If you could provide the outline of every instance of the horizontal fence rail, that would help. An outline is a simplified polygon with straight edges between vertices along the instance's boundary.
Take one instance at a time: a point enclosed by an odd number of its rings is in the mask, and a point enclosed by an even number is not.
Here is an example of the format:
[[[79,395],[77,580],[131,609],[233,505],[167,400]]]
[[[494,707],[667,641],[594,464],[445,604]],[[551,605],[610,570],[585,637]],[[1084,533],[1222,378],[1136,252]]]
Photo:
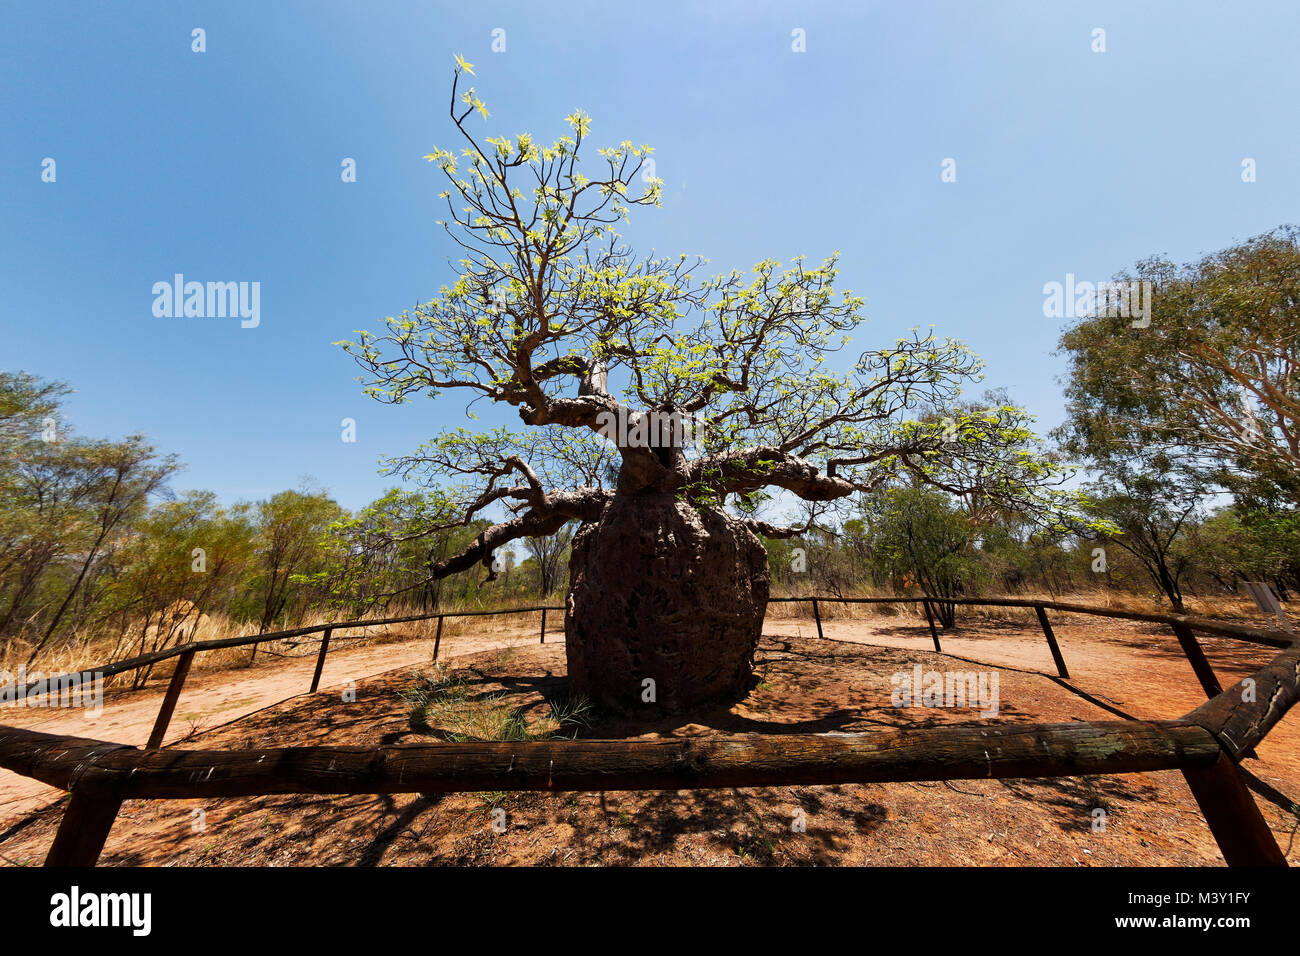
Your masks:
[[[970,606],[1014,607],[1057,611],[1171,625],[1181,625],[1215,635],[1278,648],[1290,647],[1296,636],[1285,631],[1224,623],[1193,616],[1129,611],[1065,603],[1022,599],[903,597],[841,597],[820,595],[815,597],[771,597],[767,603],[918,604],[928,605],[945,603]],[[50,685],[98,676],[105,678],[156,664],[187,653],[241,647],[346,628],[362,628],[447,618],[505,615],[567,610],[564,606],[538,606],[493,610],[441,612],[390,618],[333,622],[253,635],[181,644],[124,660],[51,677],[28,685],[26,692],[37,690],[42,684]]]
[[[159,749],[196,653],[321,633],[321,644],[310,690],[316,692],[334,631],[438,619],[433,657],[437,660],[445,619],[542,612],[540,643],[546,643],[546,612],[566,610],[556,606],[430,613],[382,619],[333,622],[256,635],[183,644],[101,667],[48,679],[48,685],[89,676],[107,677],[179,657],[146,748],[0,726],[0,766],[72,793],[46,865],[94,865],[124,799],[226,797],[292,793],[429,793],[477,791],[668,790],[965,779],[1050,777],[1170,770],[1181,770],[1229,865],[1287,864],[1236,767],[1300,698],[1300,639],[1284,631],[1225,623],[1187,615],[1140,612],[1030,599],[903,597],[857,598],[818,596],[769,598],[769,603],[809,602],[822,637],[821,604],[921,604],[936,651],[942,651],[932,608],[939,604],[1033,609],[1061,678],[1070,677],[1047,610],[1169,625],[1210,700],[1179,720],[888,729],[859,734],[717,736],[682,740],[591,740],[420,744],[377,747],[303,747],[230,751]],[[1223,691],[1196,639],[1196,631],[1286,650],[1250,677]]]
[[[952,604],[963,606],[1009,607],[1048,610],[1171,625],[1183,624],[1206,633],[1279,648],[1290,647],[1296,636],[1283,630],[1227,623],[1190,615],[1169,614],[1096,607],[1062,602],[1025,599],[984,598],[886,597],[842,597],[818,595],[814,597],[770,597],[768,603],[812,602],[854,604],[894,604],[907,603]]]
[[[889,729],[855,734],[740,735],[680,739],[585,740],[408,744],[379,747],[322,746],[225,751],[141,750],[119,744],[0,728],[0,764],[64,790],[79,787],[113,793],[118,799],[232,797],[274,794],[346,794],[484,791],[572,791],[673,790],[905,781],[1040,777],[1211,767],[1222,753],[1214,737],[1201,727],[1174,721],[1150,722],[1112,722]]]
[[[428,620],[450,618],[517,614],[553,610],[565,611],[563,606],[536,606],[532,607],[477,611],[437,612],[391,618],[332,622],[279,631],[239,637],[218,639],[181,644],[117,662],[52,677],[28,685],[28,691],[46,684],[98,676],[104,678],[149,666],[189,652],[199,652],[248,646],[338,629],[372,627]]]

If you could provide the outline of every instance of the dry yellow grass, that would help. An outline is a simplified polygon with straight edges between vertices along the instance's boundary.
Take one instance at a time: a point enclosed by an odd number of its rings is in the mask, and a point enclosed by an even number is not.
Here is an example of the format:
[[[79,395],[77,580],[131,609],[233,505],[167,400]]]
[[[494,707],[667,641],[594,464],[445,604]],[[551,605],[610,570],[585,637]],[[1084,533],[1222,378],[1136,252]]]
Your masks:
[[[30,674],[38,673],[49,675],[85,670],[151,651],[156,637],[151,629],[142,651],[138,635],[129,646],[117,647],[116,637],[98,635],[82,642],[46,648],[26,671]],[[218,649],[197,654],[192,667],[193,672],[225,670],[247,666],[252,661],[316,654],[321,636],[319,632],[295,638],[258,643],[255,656],[251,646]],[[340,644],[381,643],[435,638],[438,620],[431,618],[402,624],[337,630],[332,639]],[[236,622],[223,615],[202,615],[179,631],[180,643],[222,640],[255,635],[257,626],[246,622]],[[32,644],[19,640],[8,645],[0,654],[0,673],[17,674],[31,653]],[[539,612],[514,613],[490,617],[492,628],[528,629],[538,626]],[[469,617],[446,619],[443,629],[444,640],[485,627],[483,618]],[[286,629],[321,626],[341,616],[320,611],[309,613]],[[485,603],[450,602],[438,610],[448,616],[457,612],[495,610],[500,607]],[[364,617],[402,617],[425,613],[422,609],[393,607]],[[176,666],[174,659],[160,663],[150,674],[151,679],[168,676]],[[110,678],[106,683],[109,688],[132,684],[132,672]],[[562,627],[558,611],[548,617],[548,631]],[[555,596],[544,603],[559,605],[563,600]],[[165,646],[175,645],[175,638]]]
[[[46,649],[29,670],[52,674],[88,669],[111,662],[116,640],[102,637]],[[1074,603],[1140,612],[1168,612],[1169,606],[1153,597],[1096,588],[1055,595],[1033,592],[1007,596]],[[1185,604],[1190,614],[1263,626],[1272,626],[1247,598],[1229,596],[1187,597]],[[823,597],[819,607],[823,620],[866,620],[876,618],[925,619],[919,604],[845,604]],[[352,643],[382,643],[434,638],[437,620],[432,618],[403,624],[349,629],[334,634],[336,640]],[[477,617],[448,618],[444,624],[443,639],[481,631],[487,626],[497,630],[526,630],[538,626],[538,612],[496,615],[488,619]],[[245,622],[233,622],[222,615],[201,615],[192,629],[185,629],[183,641],[219,640],[255,634],[256,627]],[[256,660],[262,660],[314,654],[319,645],[320,633],[284,640],[273,640],[257,645]],[[195,658],[194,671],[216,671],[247,666],[255,654],[248,646],[204,652]],[[1034,611],[1020,608],[968,607],[961,611],[964,620],[1032,622]],[[806,619],[813,615],[807,602],[777,602],[768,605],[768,620]],[[16,640],[0,653],[0,672],[16,673],[31,652],[31,645]],[[483,602],[455,602],[443,606],[439,611],[450,616],[459,612],[500,610],[501,606]],[[322,625],[339,616],[313,611],[293,626],[297,627]],[[419,609],[393,608],[370,616],[398,617],[421,613]],[[173,660],[161,663],[150,676],[154,679],[167,676],[176,665]],[[550,612],[547,631],[557,631],[563,626],[560,612]],[[883,597],[891,595],[865,590],[844,593],[844,597]],[[131,673],[109,680],[109,687],[131,684]],[[118,659],[140,653],[138,640],[130,649],[118,651]],[[535,603],[563,604],[561,595]],[[806,596],[801,594],[779,594],[775,597]]]
[[[1025,600],[1038,600],[1077,604],[1143,613],[1171,613],[1170,605],[1153,595],[1134,594],[1103,588],[1092,588],[1054,594],[1036,591],[995,596]],[[1186,614],[1267,627],[1275,626],[1275,622],[1261,614],[1249,597],[1227,595],[1202,597],[1184,596]],[[924,619],[924,614],[919,604],[845,604],[820,595],[819,613],[824,620],[862,620],[880,617],[906,617]],[[1026,621],[1035,619],[1034,611],[1024,608],[967,606],[960,612],[965,619],[984,621]],[[767,619],[808,618],[812,616],[811,604],[801,601],[768,604]],[[892,597],[889,593],[863,590],[843,593],[843,597]],[[773,594],[774,597],[809,597],[813,595],[795,594]]]

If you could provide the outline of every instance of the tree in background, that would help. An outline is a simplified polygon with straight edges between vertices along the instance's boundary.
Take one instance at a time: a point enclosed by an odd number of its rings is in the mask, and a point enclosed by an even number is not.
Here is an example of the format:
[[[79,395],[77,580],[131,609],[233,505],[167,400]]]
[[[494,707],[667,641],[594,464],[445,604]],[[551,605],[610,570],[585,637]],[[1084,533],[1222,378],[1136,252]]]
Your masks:
[[[1151,283],[1151,319],[1145,328],[1105,308],[1085,317],[1064,333],[1060,342],[1071,364],[1066,384],[1067,420],[1056,433],[1064,448],[1095,472],[1093,514],[1112,520],[1124,533],[1109,540],[1135,555],[1175,608],[1182,608],[1182,577],[1198,559],[1178,538],[1197,523],[1196,506],[1217,490],[1233,492],[1242,511],[1265,515],[1258,527],[1289,526],[1300,503],[1300,245],[1295,227],[1282,227],[1180,268],[1161,258],[1146,259],[1117,281]],[[1275,569],[1269,578],[1283,584]]]
[[[319,545],[319,560],[313,571],[300,571],[290,575],[290,584],[306,591],[305,604],[350,616],[359,616],[375,609],[391,609],[394,605],[414,611],[431,611],[441,607],[447,591],[444,579],[431,576],[431,569],[468,545],[490,523],[480,520],[463,527],[448,527],[430,534],[430,526],[446,523],[453,500],[436,487],[414,491],[393,488],[356,513],[345,515],[328,525]],[[477,592],[473,582],[465,582],[449,596],[466,600]]]
[[[118,625],[118,637],[112,658],[135,656],[193,639],[202,616],[227,609],[240,598],[240,585],[247,580],[254,563],[256,532],[248,508],[222,509],[211,492],[191,492],[173,501],[163,502],[134,524],[133,533],[114,559],[119,568],[107,588],[106,611]],[[151,668],[142,668],[132,676],[137,687],[147,681]]]
[[[1061,342],[1071,363],[1065,390],[1075,436],[1084,444],[1103,444],[1143,454],[1161,451],[1180,468],[1198,470],[1216,483],[1230,487],[1242,481],[1267,481],[1294,504],[1300,503],[1300,248],[1295,227],[1282,227],[1179,268],[1159,257],[1145,260],[1117,280],[1151,282],[1152,315],[1148,327],[1133,328],[1130,319],[1102,312],[1086,317],[1064,333]]]
[[[130,436],[122,442],[88,441],[71,442],[54,453],[53,470],[62,471],[70,462],[83,483],[78,486],[87,492],[77,503],[84,523],[86,544],[83,553],[74,557],[75,576],[67,586],[62,599],[55,607],[42,635],[29,656],[29,665],[54,634],[61,620],[88,580],[88,575],[112,537],[146,510],[152,497],[164,490],[166,481],[179,469],[175,456],[158,457],[154,448],[146,443],[143,436]],[[51,473],[37,466],[26,474],[39,474],[43,478]]]
[[[1109,533],[1105,530],[1091,532],[1090,538],[1122,548],[1139,561],[1158,591],[1166,597],[1176,612],[1183,613],[1183,580],[1192,564],[1192,556],[1181,546],[1184,529],[1189,527],[1204,492],[1195,487],[1189,488],[1177,477],[1169,479],[1151,471],[1139,473],[1111,468],[1104,473],[1104,479],[1088,487],[1086,510],[1091,516],[1109,525]]]
[[[291,580],[294,576],[306,576],[317,570],[322,558],[322,543],[330,526],[343,517],[343,510],[324,492],[299,490],[280,492],[258,506],[256,519],[259,544],[256,559],[259,575],[257,587],[261,606],[260,632],[266,632],[284,612],[292,593]]]
[[[527,537],[523,539],[524,548],[535,564],[538,573],[540,594],[545,597],[553,593],[560,580],[562,572],[562,562],[569,552],[575,528],[573,524],[569,524],[562,527],[551,536]]]
[[[0,647],[0,662],[35,660],[37,656],[86,649],[97,660],[131,656],[193,638],[201,626],[263,632],[279,623],[292,627],[313,610],[353,617],[395,605],[399,613],[434,610],[444,601],[479,602],[478,582],[432,577],[431,569],[471,544],[491,523],[481,519],[430,534],[429,527],[446,521],[457,499],[436,487],[417,490],[392,489],[353,515],[340,508],[322,492],[306,489],[281,493],[261,502],[221,507],[212,493],[195,491],[174,498],[159,481],[177,468],[174,458],[158,456],[138,437],[116,442],[78,438],[60,416],[60,401],[71,389],[21,372],[0,372]],[[608,480],[609,448],[596,438],[586,448],[561,448],[573,468],[594,484]],[[512,576],[513,591],[534,596],[540,583],[535,560]],[[557,552],[544,562],[555,581],[564,555]]]
[[[1191,558],[1225,591],[1237,591],[1243,581],[1267,581],[1282,600],[1289,600],[1292,592],[1300,588],[1300,514],[1293,510],[1272,509],[1236,504],[1220,509],[1190,530],[1187,548]]]
[[[60,510],[58,519],[53,518],[59,499],[78,496],[65,491],[68,480],[55,468],[45,482],[38,480],[23,466],[38,454],[44,456],[43,441],[56,441],[58,430],[57,416],[61,399],[72,391],[63,382],[44,382],[26,373],[0,372],[0,643],[8,643],[16,637],[15,622],[22,622],[42,575],[61,550],[60,542],[77,524],[66,510]]]
[[[28,664],[54,639],[64,621],[89,603],[99,572],[131,523],[144,513],[180,465],[173,456],[161,456],[139,435],[118,442],[78,438],[58,419],[59,401],[70,391],[60,383],[44,383],[22,372],[4,373],[0,381],[0,438],[6,454],[0,467],[0,507],[5,516],[0,527],[7,548],[0,567],[0,643],[10,643],[23,633],[32,640]]]
[[[938,598],[936,609],[943,627],[950,628],[955,624],[955,606],[950,599],[977,595],[987,580],[987,571],[977,554],[977,524],[969,514],[936,489],[919,485],[887,488],[868,499],[867,518],[874,542],[876,559],[893,580],[897,591],[908,590],[908,581],[923,594]]]

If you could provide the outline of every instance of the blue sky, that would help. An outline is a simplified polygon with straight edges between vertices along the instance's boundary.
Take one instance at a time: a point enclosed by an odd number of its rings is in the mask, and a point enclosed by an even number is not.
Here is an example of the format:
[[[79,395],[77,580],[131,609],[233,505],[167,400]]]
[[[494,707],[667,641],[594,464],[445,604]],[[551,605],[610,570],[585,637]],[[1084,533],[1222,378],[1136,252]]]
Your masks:
[[[651,142],[665,187],[664,209],[637,210],[628,234],[641,249],[707,255],[715,272],[762,260],[842,251],[842,283],[868,299],[856,346],[884,345],[917,324],[964,340],[987,360],[986,386],[1005,386],[1049,428],[1061,419],[1059,321],[1043,317],[1043,285],[1071,274],[1097,281],[1156,252],[1184,261],[1300,217],[1300,72],[1295,67],[1300,3],[1044,3],[444,3],[423,2],[7,3],[0,38],[0,364],[74,384],[67,417],[86,436],[142,432],[189,464],[174,487],[214,489],[226,502],[269,495],[312,475],[348,507],[360,507],[386,487],[376,464],[465,419],[460,395],[391,408],[362,397],[352,361],[331,343],[437,293],[455,251],[436,225],[441,176],[422,156],[453,141],[446,112],[453,53],[473,61],[494,136],[526,130],[550,141],[575,106],[593,115],[592,143]],[[194,280],[261,282],[261,325],[244,330],[237,319],[155,318],[152,285],[179,272]],[[340,441],[343,418],[357,420],[357,443]],[[343,158],[356,159],[357,182],[340,181]],[[941,182],[941,161],[956,159],[957,182]],[[206,53],[191,51],[193,28],[206,30]],[[493,29],[505,29],[506,52],[491,53]],[[1256,160],[1257,182],[1241,181],[1244,158]],[[56,160],[56,182],[41,181],[44,158]],[[1091,51],[1096,27],[1106,30],[1106,53]],[[806,31],[806,53],[791,51],[794,29]]]

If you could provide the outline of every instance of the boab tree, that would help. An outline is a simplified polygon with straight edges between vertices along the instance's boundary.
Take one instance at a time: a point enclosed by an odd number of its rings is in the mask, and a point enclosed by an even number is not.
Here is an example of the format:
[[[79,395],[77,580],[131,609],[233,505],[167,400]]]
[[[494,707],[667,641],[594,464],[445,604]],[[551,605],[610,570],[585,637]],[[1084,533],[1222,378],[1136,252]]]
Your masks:
[[[513,539],[548,535],[576,520],[565,621],[570,688],[609,708],[628,709],[648,701],[673,712],[746,690],[768,596],[769,572],[760,536],[791,536],[803,529],[761,521],[750,505],[767,488],[809,501],[830,503],[907,473],[956,493],[969,492],[967,476],[979,475],[981,495],[1022,500],[1051,479],[1052,468],[1031,451],[1023,414],[1011,406],[907,421],[909,408],[951,408],[962,383],[979,375],[980,360],[960,343],[915,331],[890,347],[864,352],[842,373],[827,364],[861,320],[862,299],[834,291],[836,257],[816,266],[760,261],[749,278],[739,272],[698,279],[699,260],[636,257],[612,229],[635,206],[660,205],[661,184],[647,160],[652,149],[627,142],[599,151],[599,171],[586,176],[578,167],[591,122],[581,110],[566,117],[571,131],[546,147],[528,135],[482,139],[467,126],[473,113],[489,114],[473,89],[461,90],[470,66],[458,57],[449,112],[464,148],[429,154],[449,180],[447,232],[464,250],[455,281],[432,300],[386,320],[384,333],[357,332],[358,341],[341,343],[365,371],[366,393],[388,404],[453,390],[516,410],[525,430],[446,431],[392,467],[401,474],[456,480],[442,526],[468,523],[494,505],[510,515],[478,534],[470,546],[430,569],[438,577],[483,565],[492,578],[494,552]]]

